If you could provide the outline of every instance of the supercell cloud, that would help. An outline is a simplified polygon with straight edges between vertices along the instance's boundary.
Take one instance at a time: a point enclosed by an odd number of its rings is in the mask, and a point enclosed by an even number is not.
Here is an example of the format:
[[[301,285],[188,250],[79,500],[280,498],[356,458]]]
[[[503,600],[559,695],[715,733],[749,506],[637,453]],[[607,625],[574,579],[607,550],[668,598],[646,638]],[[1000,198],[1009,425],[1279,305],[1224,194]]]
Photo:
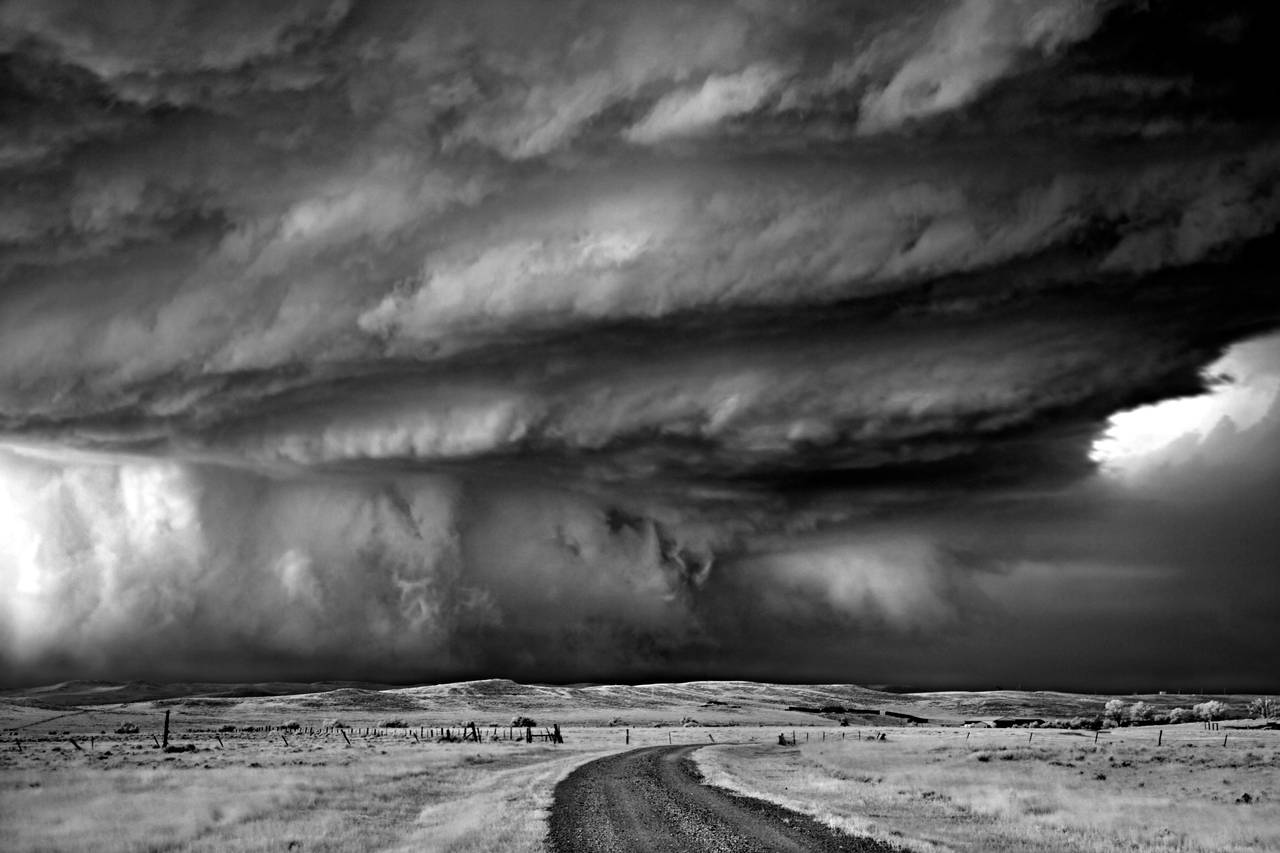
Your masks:
[[[1280,543],[1269,515],[1280,495],[1280,357],[1270,333],[1280,327],[1280,111],[1274,98],[1276,12],[1267,4],[1100,0],[893,2],[494,2],[94,3],[15,0],[0,10],[0,676],[9,683],[67,677],[436,679],[479,674],[543,680],[740,676],[950,685],[1011,683],[1098,687],[1275,686]],[[1107,433],[1111,415],[1176,398],[1198,398],[1199,421],[1167,421],[1152,446]]]

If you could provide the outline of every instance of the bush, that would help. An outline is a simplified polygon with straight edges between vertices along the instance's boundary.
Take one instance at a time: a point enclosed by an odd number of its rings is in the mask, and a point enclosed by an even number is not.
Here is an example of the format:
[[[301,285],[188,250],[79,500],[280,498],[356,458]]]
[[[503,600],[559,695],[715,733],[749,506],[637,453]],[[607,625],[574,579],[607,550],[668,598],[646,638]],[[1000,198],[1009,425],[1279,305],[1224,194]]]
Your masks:
[[[225,724],[219,727],[218,731],[222,733],[234,732],[237,731],[237,726],[230,724]]]
[[[407,722],[402,719],[396,718],[383,721],[379,724],[379,728],[406,728],[410,727]]]
[[[324,720],[321,727],[328,728],[343,729],[351,727],[340,720],[335,719]]]
[[[1223,702],[1216,700],[1211,700],[1197,704],[1192,709],[1199,719],[1209,721],[1225,719],[1229,711],[1228,706]]]
[[[1195,713],[1188,709],[1179,707],[1170,711],[1168,716],[1170,724],[1179,724],[1193,721],[1196,717]]]
[[[538,725],[536,721],[532,718],[520,715],[516,715],[511,721],[510,726],[518,728],[533,727]]]
[[[1136,701],[1128,708],[1128,714],[1130,719],[1135,722],[1146,722],[1151,720],[1154,714],[1155,708],[1148,703],[1141,701]]]
[[[282,726],[283,729],[292,730],[296,731],[302,727],[300,723],[296,720],[286,721]]]
[[[1280,703],[1273,699],[1265,697],[1259,697],[1251,701],[1248,706],[1249,714],[1251,718],[1256,718],[1269,719],[1280,715]]]
[[[139,732],[139,728],[136,724],[130,723],[124,723],[114,731],[117,734],[135,734]]]

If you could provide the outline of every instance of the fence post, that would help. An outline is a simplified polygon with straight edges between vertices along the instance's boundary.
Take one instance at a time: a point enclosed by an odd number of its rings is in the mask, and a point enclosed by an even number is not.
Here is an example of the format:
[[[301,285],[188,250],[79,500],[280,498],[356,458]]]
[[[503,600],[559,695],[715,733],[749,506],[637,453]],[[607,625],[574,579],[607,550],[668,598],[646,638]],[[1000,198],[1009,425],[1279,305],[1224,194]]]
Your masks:
[[[163,739],[162,748],[167,748],[169,744],[169,733],[170,711],[166,709],[163,730]]]
[[[1161,746],[1162,744],[1162,738],[1163,732],[1161,729],[1158,733],[1158,739],[1157,746]]]
[[[629,746],[630,740],[630,732],[628,727],[625,731],[625,744]]]
[[[351,743],[346,733],[345,729],[339,729],[340,734],[343,736],[344,740],[348,746],[351,746]]]
[[[532,726],[528,725],[526,727],[526,743],[532,743],[533,739],[532,732]]]

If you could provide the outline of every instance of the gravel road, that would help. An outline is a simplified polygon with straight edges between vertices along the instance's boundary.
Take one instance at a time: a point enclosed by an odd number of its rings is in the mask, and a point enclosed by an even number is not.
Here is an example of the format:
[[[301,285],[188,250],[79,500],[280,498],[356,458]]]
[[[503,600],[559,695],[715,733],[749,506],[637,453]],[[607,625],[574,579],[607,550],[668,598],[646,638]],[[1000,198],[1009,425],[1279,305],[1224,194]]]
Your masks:
[[[556,787],[550,819],[550,848],[557,853],[618,853],[625,850],[652,853],[779,851],[852,851],[859,853],[891,853],[897,849],[877,841],[845,835],[800,814],[760,800],[740,796],[703,784],[690,755],[699,745],[642,748],[587,763],[574,771]]]

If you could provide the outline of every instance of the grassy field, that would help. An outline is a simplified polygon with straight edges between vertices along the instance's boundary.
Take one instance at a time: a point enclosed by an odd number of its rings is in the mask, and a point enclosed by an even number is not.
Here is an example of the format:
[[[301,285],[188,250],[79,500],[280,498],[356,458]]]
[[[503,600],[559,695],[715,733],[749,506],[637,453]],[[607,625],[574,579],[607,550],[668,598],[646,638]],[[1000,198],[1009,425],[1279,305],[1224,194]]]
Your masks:
[[[886,731],[886,740],[871,740],[869,731],[830,730],[801,736],[798,746],[756,745],[699,751],[698,760],[709,782],[806,812],[847,831],[874,836],[919,851],[1280,851],[1280,732],[1232,730],[1206,732],[1197,724],[1164,727],[1163,744],[1157,747],[1157,728],[1145,727],[1103,732],[1095,746],[1093,733],[1043,730],[997,730],[941,728],[899,728]]]
[[[835,727],[829,718],[787,707],[830,705],[905,709],[939,718],[1030,710],[1046,705],[1061,715],[1099,711],[1106,697],[1018,693],[895,695],[844,685],[771,685],[737,682],[585,687],[534,686],[491,680],[385,691],[350,685],[287,694],[290,685],[240,686],[235,696],[215,685],[115,685],[81,682],[0,695],[0,850],[119,851],[431,850],[446,851],[540,851],[554,784],[577,765],[626,748],[667,743],[717,744],[698,753],[710,780],[809,812],[845,829],[911,842],[916,849],[1033,850],[1280,850],[1280,733],[1165,726],[1166,744],[1157,750],[1154,728],[1119,729],[1094,746],[1092,733],[1037,729],[1029,745],[1026,731],[905,727],[899,718],[843,714],[885,725],[886,741],[857,740],[874,730],[865,726]],[[517,713],[563,727],[564,745],[493,739]],[[475,720],[482,742],[439,742],[430,732]],[[157,748],[166,710],[171,716],[171,741],[194,750],[166,753]],[[781,731],[798,735],[799,747],[778,747]],[[1156,701],[1189,705],[1194,697],[1156,697]],[[350,743],[331,725],[343,721]],[[1234,803],[1245,792],[1251,804]]]
[[[414,739],[406,730],[390,729],[377,736],[350,732],[351,747],[337,733],[239,732],[218,735],[178,732],[173,742],[195,746],[196,752],[162,753],[149,734],[104,735],[68,729],[0,740],[0,849],[79,851],[264,851],[289,850],[542,851],[553,786],[578,764],[636,746],[740,740],[762,743],[777,736],[772,728],[631,728],[613,727],[565,727],[565,745],[515,741],[447,742]],[[77,718],[65,718],[58,723],[70,726]]]

